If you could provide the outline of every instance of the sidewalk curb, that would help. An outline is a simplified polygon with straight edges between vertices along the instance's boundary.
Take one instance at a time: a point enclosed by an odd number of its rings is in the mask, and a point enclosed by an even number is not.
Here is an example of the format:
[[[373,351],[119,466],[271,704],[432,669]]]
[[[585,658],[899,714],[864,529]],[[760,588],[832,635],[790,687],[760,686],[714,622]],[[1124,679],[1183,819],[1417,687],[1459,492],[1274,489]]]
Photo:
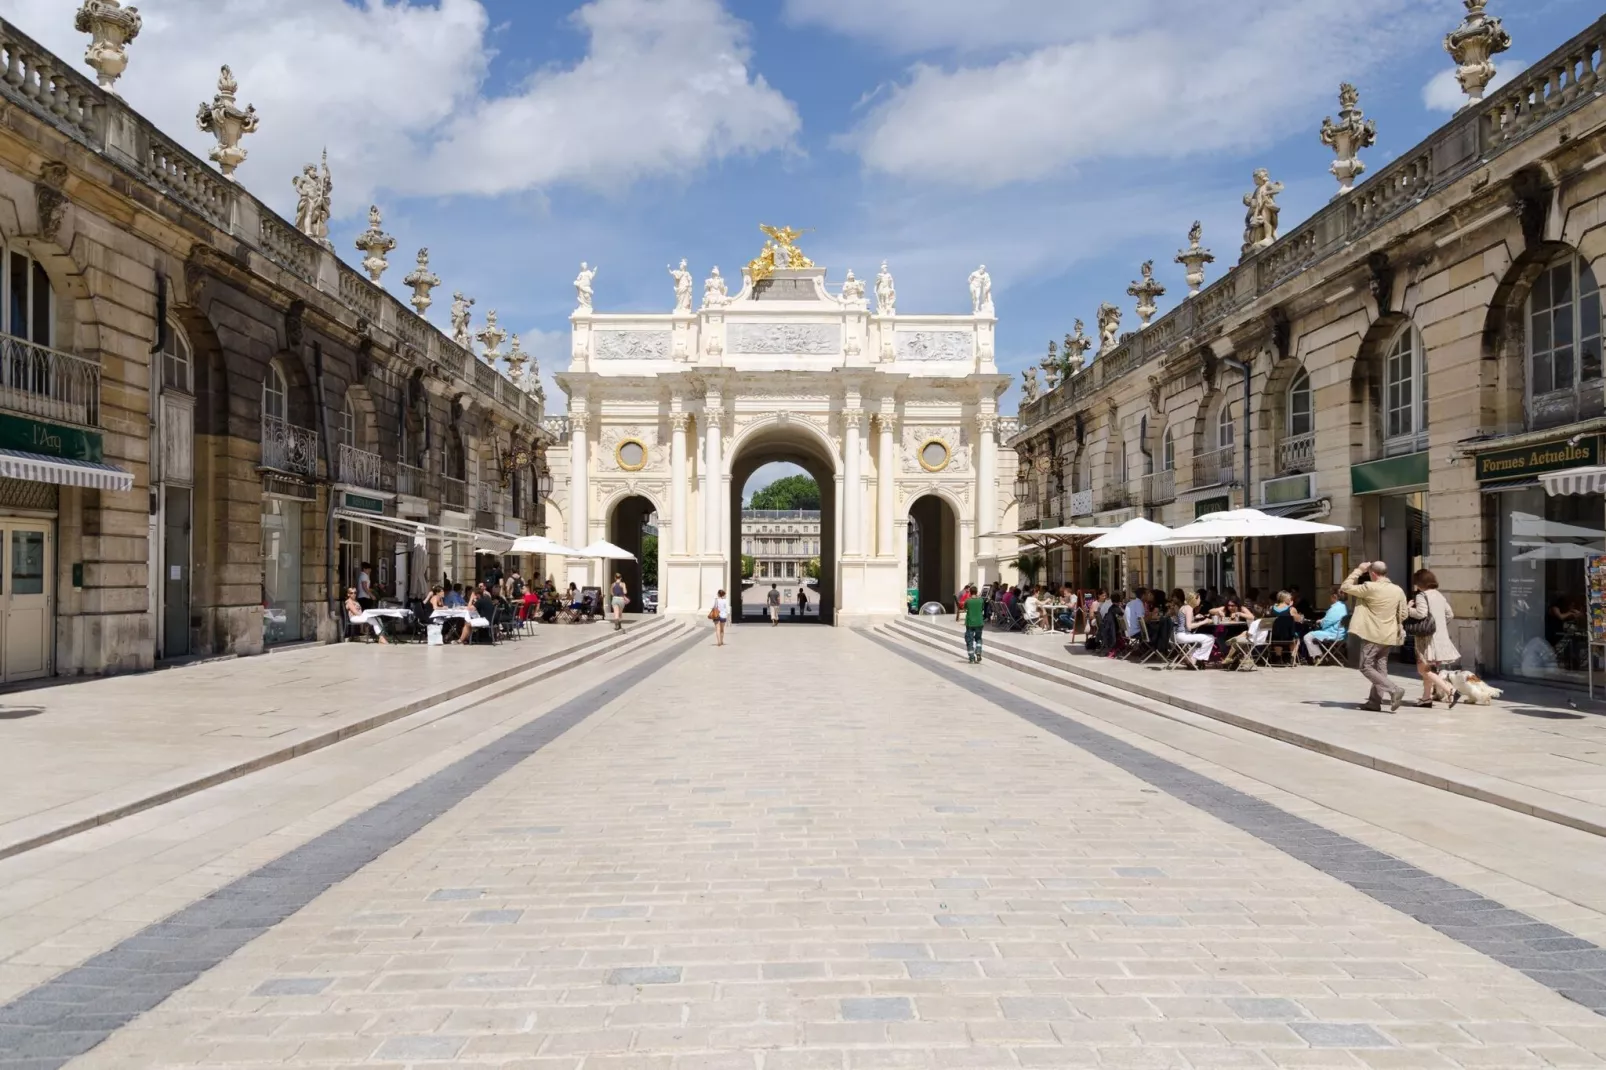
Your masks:
[[[24,839],[0,845],[0,861],[113,822],[322,749],[422,711],[489,688],[508,679],[545,668],[553,671],[488,694],[471,705],[492,700],[551,675],[577,667],[620,647],[660,637],[658,633],[673,634],[674,626],[666,618],[662,624],[656,622],[637,627],[624,634],[611,631],[535,660],[511,666],[341,726],[299,742],[127,802]]]
[[[1596,820],[1532,797],[1555,795],[1461,768],[1423,760],[1413,764],[1347,747],[1128,681],[1107,677],[1077,666],[1062,664],[1042,655],[992,645],[986,656],[1018,671],[1059,683],[1068,683],[1063,676],[1076,677],[1137,696],[1356,765],[1602,837],[1606,837],[1606,820]],[[893,635],[940,649],[963,652],[963,639],[936,628],[898,620],[888,626]]]

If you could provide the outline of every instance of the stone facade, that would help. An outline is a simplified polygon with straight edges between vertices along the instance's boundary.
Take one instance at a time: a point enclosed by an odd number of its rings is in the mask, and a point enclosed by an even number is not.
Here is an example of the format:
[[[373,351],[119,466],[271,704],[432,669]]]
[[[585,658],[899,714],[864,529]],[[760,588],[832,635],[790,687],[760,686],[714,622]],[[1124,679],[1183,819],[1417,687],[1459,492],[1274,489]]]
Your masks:
[[[805,566],[821,554],[820,535],[821,513],[817,510],[765,510],[743,509],[742,516],[744,526],[741,554],[754,558],[754,569],[746,578],[759,585],[761,595],[770,583],[779,584],[791,600],[795,600],[796,588],[805,576]]]
[[[1582,452],[1606,426],[1600,395],[1599,280],[1606,277],[1606,106],[1600,95],[1604,19],[1301,223],[1162,317],[1082,367],[1067,368],[1065,382],[1021,410],[1022,431],[1012,442],[1030,471],[1021,518],[1024,526],[1114,522],[1140,514],[1175,527],[1215,508],[1247,506],[1320,517],[1347,530],[1305,541],[1259,542],[1248,562],[1130,554],[1126,576],[1109,560],[1057,558],[1050,570],[1083,583],[1278,587],[1294,581],[1321,596],[1348,565],[1382,557],[1403,582],[1417,565],[1433,569],[1457,616],[1451,633],[1467,660],[1493,672],[1512,660],[1502,642],[1502,617],[1534,613],[1509,556],[1502,565],[1503,491],[1522,488],[1491,476],[1478,460],[1493,450],[1571,442]],[[1579,550],[1537,544],[1530,564],[1557,584],[1555,560],[1583,555]],[[1576,543],[1606,550],[1584,536],[1606,526],[1593,514]],[[1550,355],[1565,334],[1571,339],[1564,359]],[[1581,288],[1561,302],[1561,278]]]
[[[162,655],[259,653],[265,642],[264,516],[283,501],[300,554],[274,559],[297,574],[285,593],[281,633],[329,639],[336,634],[333,596],[347,576],[334,575],[331,536],[365,557],[410,539],[400,518],[465,529],[461,539],[428,538],[430,575],[472,569],[472,528],[520,534],[539,528],[535,470],[542,462],[541,403],[476,358],[139,115],[3,20],[0,37],[11,72],[0,84],[0,232],[13,276],[32,279],[36,314],[25,324],[7,317],[1,342],[13,385],[19,360],[90,369],[93,408],[41,410],[39,399],[60,404],[59,370],[23,391],[0,390],[0,421],[29,418],[104,442],[104,462],[134,477],[131,491],[0,480],[0,523],[37,519],[49,533],[50,673],[103,673],[149,668]]]

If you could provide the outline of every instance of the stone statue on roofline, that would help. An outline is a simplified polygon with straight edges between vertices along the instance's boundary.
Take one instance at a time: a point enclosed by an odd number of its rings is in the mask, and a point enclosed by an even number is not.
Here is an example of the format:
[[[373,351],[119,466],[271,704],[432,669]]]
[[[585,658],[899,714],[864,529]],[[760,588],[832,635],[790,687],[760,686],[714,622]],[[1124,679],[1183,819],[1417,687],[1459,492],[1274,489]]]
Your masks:
[[[1118,307],[1105,301],[1097,311],[1097,322],[1100,338],[1100,342],[1096,357],[1103,356],[1113,350],[1119,343],[1120,325],[1122,313]]]
[[[1022,389],[1021,394],[1022,404],[1029,404],[1037,400],[1039,391],[1036,368],[1027,368],[1022,373]]]
[[[875,289],[877,304],[877,314],[883,316],[895,316],[896,293],[893,277],[888,267],[888,262],[884,260],[876,278]]]
[[[473,298],[467,298],[460,292],[455,292],[450,314],[453,342],[465,349],[472,350],[472,340],[469,328],[471,314],[469,310],[475,302]]]
[[[703,308],[723,308],[731,302],[727,284],[717,265],[711,269],[711,274],[705,281],[704,285]]]
[[[1270,180],[1268,169],[1260,168],[1253,172],[1254,189],[1242,198],[1246,209],[1244,242],[1242,250],[1243,255],[1271,246],[1277,239],[1280,210],[1274,198],[1285,190],[1283,183]]]
[[[679,313],[687,313],[691,312],[693,282],[692,276],[687,267],[687,260],[683,258],[680,262],[678,268],[671,266],[667,269],[673,280],[675,299],[674,312]]]
[[[591,313],[592,309],[593,292],[592,281],[598,269],[588,266],[587,262],[582,262],[580,271],[574,281],[577,297],[577,312]]]
[[[1083,368],[1086,354],[1093,344],[1092,340],[1086,336],[1084,322],[1079,318],[1074,321],[1074,334],[1066,334],[1062,351],[1066,379],[1075,377]]]

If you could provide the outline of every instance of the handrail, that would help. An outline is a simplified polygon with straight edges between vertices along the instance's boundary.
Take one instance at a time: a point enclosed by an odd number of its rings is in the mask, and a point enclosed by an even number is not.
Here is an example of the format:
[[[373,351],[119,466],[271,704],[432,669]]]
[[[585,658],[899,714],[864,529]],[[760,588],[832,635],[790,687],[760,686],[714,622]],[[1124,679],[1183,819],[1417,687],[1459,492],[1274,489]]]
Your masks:
[[[99,427],[100,366],[96,362],[8,335],[0,335],[0,409],[49,420],[88,427]]]

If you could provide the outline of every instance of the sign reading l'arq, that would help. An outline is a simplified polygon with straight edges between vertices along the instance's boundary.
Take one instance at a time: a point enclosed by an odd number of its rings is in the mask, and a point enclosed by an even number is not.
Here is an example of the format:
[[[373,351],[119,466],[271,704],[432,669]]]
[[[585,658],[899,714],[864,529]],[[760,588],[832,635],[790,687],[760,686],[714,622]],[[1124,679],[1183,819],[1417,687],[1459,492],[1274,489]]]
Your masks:
[[[0,414],[0,448],[27,452],[69,460],[102,463],[104,459],[102,434],[96,432],[43,422],[7,414]]]
[[[1478,454],[1476,476],[1479,481],[1501,480],[1526,477],[1562,469],[1598,465],[1600,439],[1596,436],[1587,436],[1574,442],[1565,439],[1526,447],[1494,451]]]

